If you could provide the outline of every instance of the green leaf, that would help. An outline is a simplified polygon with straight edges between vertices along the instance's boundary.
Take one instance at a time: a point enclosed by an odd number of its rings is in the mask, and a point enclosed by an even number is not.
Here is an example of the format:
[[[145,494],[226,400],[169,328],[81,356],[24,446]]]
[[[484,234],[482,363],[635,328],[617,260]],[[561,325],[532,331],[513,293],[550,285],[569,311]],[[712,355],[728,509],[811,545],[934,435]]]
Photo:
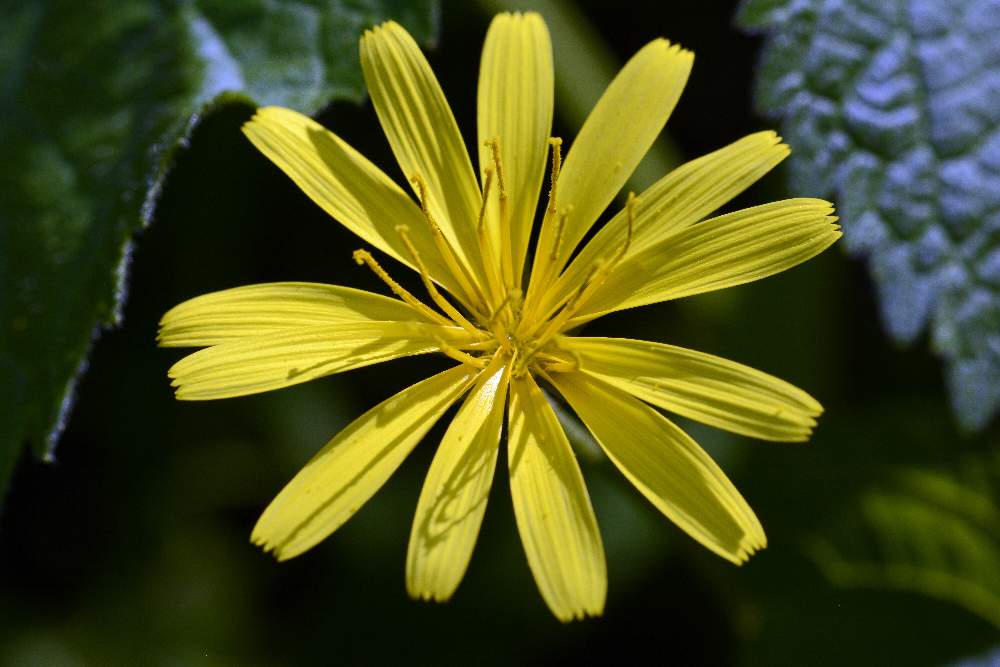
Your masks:
[[[746,28],[767,30],[768,36],[756,82],[756,100],[762,112],[783,118],[782,130],[793,151],[789,171],[792,190],[814,196],[833,193],[838,201],[848,252],[866,258],[879,291],[884,325],[897,341],[908,344],[929,327],[934,348],[945,360],[953,410],[965,429],[982,429],[1000,407],[1000,104],[1000,41],[1000,0],[847,0],[835,3],[818,0],[748,0],[736,17]]]
[[[836,528],[811,541],[809,550],[814,560],[831,582],[841,586],[887,588],[916,592],[953,602],[982,617],[1000,629],[1000,456],[995,455],[990,459],[972,458],[955,471],[915,467],[899,468],[891,474],[886,482],[861,494],[860,498],[840,519]]]
[[[434,1],[373,0],[327,1],[262,0],[239,2],[220,0],[162,3],[151,0],[116,0],[28,2],[0,0],[0,210],[0,405],[0,494],[25,441],[31,442],[36,453],[49,460],[72,407],[75,383],[86,367],[89,347],[104,328],[120,324],[127,287],[132,234],[150,222],[175,153],[204,115],[235,101],[287,105],[312,114],[333,99],[360,100],[363,93],[356,43],[362,28],[392,17],[404,24],[419,40],[429,41],[436,32],[437,6]]]

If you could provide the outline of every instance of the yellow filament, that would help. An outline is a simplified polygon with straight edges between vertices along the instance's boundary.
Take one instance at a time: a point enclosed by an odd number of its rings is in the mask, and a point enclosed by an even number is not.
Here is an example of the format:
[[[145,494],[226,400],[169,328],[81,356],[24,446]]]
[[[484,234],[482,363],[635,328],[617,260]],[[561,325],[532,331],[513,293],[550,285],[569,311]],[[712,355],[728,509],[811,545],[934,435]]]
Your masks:
[[[422,280],[433,301],[456,323],[467,331],[475,335],[479,335],[479,331],[449,302],[439,292],[431,279],[429,274],[409,236],[409,230],[405,225],[401,225],[396,228],[418,268]]]
[[[429,200],[426,183],[420,175],[416,174],[411,179],[418,191],[418,197],[422,213],[431,230],[436,245],[444,260],[446,265],[467,296],[473,307],[477,302],[486,304],[486,298],[479,288],[476,280],[472,279],[464,265],[459,259],[437,223],[430,212],[428,204]]]
[[[564,231],[566,219],[572,211],[573,206],[569,205],[560,213],[557,222],[555,237],[550,255],[550,262],[554,263],[558,261],[560,248]]]
[[[353,257],[358,266],[367,265],[390,289],[399,298],[432,320],[450,326],[451,322],[415,297],[391,278],[387,272],[381,267],[368,251],[359,249],[353,252]]]
[[[548,208],[553,211],[556,211],[557,189],[558,179],[561,169],[561,146],[562,142],[561,138],[555,137],[550,137],[548,141],[549,145],[552,146],[552,162],[550,180],[550,187],[548,203]]]
[[[525,365],[519,358],[519,348],[515,346],[512,351],[510,360],[509,361],[512,376],[518,378],[522,377],[526,369]]]
[[[487,335],[486,337],[476,342],[461,345],[461,350],[467,350],[494,352],[499,345],[496,339]],[[481,334],[485,334],[485,332],[481,332]]]
[[[582,289],[578,290],[571,301],[559,314],[558,320],[562,320],[559,326],[562,327],[567,322],[604,282],[625,256],[632,241],[634,232],[635,212],[638,200],[634,192],[629,192],[626,208],[627,216],[627,235],[624,243],[609,261],[599,263],[597,272],[592,271],[588,279],[583,282]]]
[[[559,372],[568,372],[580,370],[581,363],[579,355],[571,351],[557,350],[570,356],[570,360],[564,359],[551,352],[540,351],[545,342],[533,345],[515,365],[514,360],[518,354],[516,349],[511,362],[514,366],[514,374],[520,376],[533,360],[538,362],[534,367],[540,372],[544,370]]]
[[[458,349],[438,337],[435,342],[437,343],[441,352],[455,360],[481,369],[486,367],[488,360],[483,357],[474,357],[463,351]]]
[[[539,348],[553,336],[560,331],[563,326],[585,301],[585,296],[589,297],[593,290],[589,289],[596,284],[600,285],[606,277],[608,272],[606,264],[596,264],[591,270],[588,277],[572,295],[557,315],[550,320],[544,330],[536,339],[536,348]]]
[[[577,290],[569,297],[565,297],[552,305],[546,310],[545,319],[552,315],[562,304],[571,301],[559,314],[557,319],[561,321],[559,327],[563,326],[603,283],[627,253],[633,239],[636,213],[636,208],[639,202],[634,192],[630,192],[628,198],[626,206],[627,222],[627,233],[625,241],[610,260],[600,263],[593,268],[588,276]]]
[[[626,241],[613,258],[610,263],[613,267],[625,256],[632,241],[634,232],[635,216],[635,209],[638,203],[638,200],[634,192],[629,192],[626,206],[627,222],[627,234]]]
[[[493,160],[496,170],[498,181],[499,195],[501,200],[507,199],[507,194],[501,160],[500,153],[500,141],[498,136],[483,143],[491,149]]]
[[[578,354],[574,352],[567,352],[571,357],[569,361],[551,353],[545,352],[539,352],[534,356],[544,364],[546,370],[558,372],[568,372],[580,370],[581,365],[580,358]],[[560,352],[565,352],[561,349]]]
[[[496,265],[495,254],[490,237],[490,233],[485,224],[488,196],[491,189],[494,172],[492,167],[486,167],[486,181],[484,185],[483,196],[477,227],[477,239],[479,244],[488,286],[493,297],[497,298],[504,292],[502,277]]]
[[[511,290],[500,304],[491,314],[486,326],[489,329],[494,331],[495,337],[499,340],[506,340],[508,337],[508,325],[513,322],[517,323],[521,308],[523,304],[522,299],[522,291],[518,288]],[[500,317],[505,311],[509,312],[510,317],[503,319]]]
[[[489,193],[492,185],[494,173],[493,166],[485,168],[486,178],[483,188],[482,201],[478,217],[477,229],[481,230],[484,226]]]
[[[501,156],[500,138],[497,137],[485,143],[491,148],[498,184],[498,194],[501,261],[501,274],[503,286],[510,288],[514,283],[513,272],[513,253],[510,234],[510,227],[508,197]],[[484,201],[487,194],[484,193]]]
[[[550,187],[547,206],[543,217],[541,234],[536,247],[540,249],[547,247],[552,249],[544,259],[540,254],[536,255],[529,284],[524,310],[528,313],[533,312],[538,305],[538,301],[551,272],[552,267],[557,265],[565,224],[565,219],[572,210],[571,206],[565,209],[562,216],[556,217],[558,214],[556,206],[558,191],[558,181],[562,165],[561,150],[562,139],[550,136],[548,142],[551,147]],[[551,228],[554,223],[557,227],[554,240]]]
[[[516,305],[519,305],[522,295],[522,291],[518,288],[511,290],[497,308],[493,312],[490,317],[488,322],[488,326],[492,326],[504,309],[509,307],[509,311],[512,319],[517,319],[517,309]]]

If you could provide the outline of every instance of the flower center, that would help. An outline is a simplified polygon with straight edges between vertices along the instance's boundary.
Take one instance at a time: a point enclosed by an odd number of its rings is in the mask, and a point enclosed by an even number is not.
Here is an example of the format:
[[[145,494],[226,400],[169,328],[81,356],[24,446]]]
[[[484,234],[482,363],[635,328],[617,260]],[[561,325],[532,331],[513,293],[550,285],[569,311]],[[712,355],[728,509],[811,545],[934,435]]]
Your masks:
[[[359,265],[365,264],[401,299],[430,320],[443,326],[460,327],[468,333],[472,342],[459,348],[439,340],[441,352],[461,362],[482,368],[497,354],[507,357],[514,377],[530,372],[557,372],[575,369],[579,366],[571,354],[559,348],[556,337],[574,323],[570,322],[585,302],[596,291],[627,252],[633,233],[636,197],[630,192],[627,207],[628,233],[625,242],[611,258],[597,262],[577,288],[554,302],[546,303],[546,287],[557,280],[564,265],[563,231],[573,206],[557,207],[558,181],[562,163],[560,138],[550,138],[551,156],[550,189],[526,294],[522,289],[520,271],[514,260],[511,238],[509,200],[499,137],[486,142],[492,153],[492,164],[486,167],[476,231],[479,270],[473,271],[461,260],[431,214],[427,185],[419,173],[411,179],[416,189],[424,219],[433,236],[435,246],[460,291],[459,300],[465,307],[466,313],[454,305],[438,290],[405,225],[396,228],[431,299],[440,312],[421,301],[392,279],[367,250],[356,250],[353,257]],[[497,205],[492,218],[488,207],[495,181]]]

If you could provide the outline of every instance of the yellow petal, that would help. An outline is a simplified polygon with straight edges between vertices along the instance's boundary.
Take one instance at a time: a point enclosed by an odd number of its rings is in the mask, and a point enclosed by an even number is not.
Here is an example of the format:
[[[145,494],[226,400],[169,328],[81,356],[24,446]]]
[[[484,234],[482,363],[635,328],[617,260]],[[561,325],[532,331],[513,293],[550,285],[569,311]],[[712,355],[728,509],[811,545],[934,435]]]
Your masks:
[[[462,365],[443,372],[406,389],[368,411],[338,434],[290,481],[265,510],[254,527],[251,540],[283,560],[299,555],[327,537],[344,523],[377,492],[440,417],[471,385],[478,371],[470,366]]]
[[[686,163],[673,170],[638,196],[635,206],[632,238],[628,242],[628,212],[624,209],[608,222],[582,249],[553,288],[547,303],[554,303],[577,289],[596,262],[612,259],[627,243],[627,252],[622,259],[627,259],[693,224],[731,200],[773,168],[789,154],[789,149],[774,132],[766,131],[747,136],[723,148]]]
[[[365,32],[360,43],[361,63],[366,84],[378,117],[400,167],[408,180],[418,176],[426,182],[430,200],[427,204],[435,220],[465,265],[481,274],[476,229],[481,196],[468,154],[449,105],[426,59],[411,36],[397,23],[390,21]]]
[[[573,207],[563,226],[557,270],[562,267],[579,241],[617,194],[661,131],[678,100],[685,85],[693,63],[693,54],[658,38],[644,47],[632,57],[611,83],[594,108],[571,147],[558,181],[557,205],[559,209]],[[556,224],[552,222],[544,227],[538,248],[551,248],[553,244]],[[547,254],[539,251],[536,255],[536,266]]]
[[[493,20],[488,31],[481,60],[478,94],[479,167],[485,184],[485,169],[493,163],[492,151],[485,142],[499,137],[505,185],[509,198],[509,235],[515,276],[520,277],[535,214],[539,192],[545,169],[553,109],[553,69],[551,43],[545,23],[537,13],[499,14]],[[498,213],[494,209],[488,219],[492,225],[499,225]],[[500,234],[496,231],[493,236],[499,249]],[[490,202],[496,204],[496,190]]]
[[[179,400],[208,400],[253,394],[281,388],[352,369],[405,356],[438,351],[444,343],[457,348],[471,343],[469,334],[458,327],[446,327],[415,322],[359,322],[309,327],[229,342],[198,351],[177,362],[169,371]]]
[[[726,476],[703,450],[679,428],[653,409],[618,389],[579,373],[553,373],[551,380],[591,432],[612,461],[649,501],[687,533],[713,552],[737,564],[744,562],[755,551],[766,546],[766,539],[756,516]]]
[[[455,416],[440,445],[427,475],[418,503],[408,547],[406,570],[407,589],[412,597],[445,601],[451,596],[463,577],[473,550],[485,509],[495,468],[508,382],[508,368],[502,365],[502,356],[496,355],[493,361],[482,371],[475,387]]]
[[[580,314],[571,321],[573,325],[605,313],[730,287],[761,279],[788,269],[822,252],[841,236],[831,204],[819,199],[789,199],[742,210],[698,223],[649,247],[632,258],[616,265],[606,281],[580,309]]]
[[[645,341],[613,338],[566,337],[559,340],[560,347],[575,354],[583,372],[661,408],[716,427],[757,438],[780,441],[803,441],[808,439],[822,408],[812,397],[789,383],[746,366],[715,356],[683,348]]]
[[[291,110],[275,107],[260,108],[242,130],[259,150],[280,168],[321,208],[364,240],[411,267],[416,265],[397,228],[405,226],[431,277],[461,299],[468,299],[445,266],[420,209],[398,185],[362,155],[336,135],[309,118]]]
[[[518,527],[532,573],[544,599],[555,616],[564,622],[602,613],[606,595],[606,568],[603,547],[591,503],[578,465],[569,443],[551,407],[531,376],[512,379],[509,413],[508,452],[512,498]]]
[[[162,347],[211,346],[243,338],[265,335],[302,327],[354,322],[423,320],[423,316],[403,301],[366,291],[345,287],[314,283],[284,282],[244,286],[195,297],[172,308],[161,318],[158,342]]]

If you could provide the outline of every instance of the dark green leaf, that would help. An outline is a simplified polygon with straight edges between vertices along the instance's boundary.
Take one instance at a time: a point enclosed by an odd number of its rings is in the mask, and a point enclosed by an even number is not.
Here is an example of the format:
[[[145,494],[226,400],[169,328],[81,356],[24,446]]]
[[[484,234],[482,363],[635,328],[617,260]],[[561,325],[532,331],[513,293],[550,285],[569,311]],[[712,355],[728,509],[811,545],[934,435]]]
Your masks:
[[[855,505],[843,517],[833,532],[811,542],[811,555],[829,579],[837,585],[897,589],[916,592],[950,601],[964,607],[1000,628],[1000,493],[1000,458],[994,456],[992,460],[970,459],[958,471],[945,471],[935,468],[905,468],[896,470],[887,481],[863,493]]]
[[[49,459],[72,406],[75,381],[86,366],[89,346],[104,327],[119,324],[126,291],[132,234],[150,221],[174,154],[203,115],[236,99],[289,106],[312,113],[333,99],[360,99],[363,92],[356,45],[362,28],[395,17],[424,42],[434,37],[437,20],[434,0],[268,1],[160,3],[147,0],[21,2],[9,0],[0,2],[0,147],[4,159],[0,171],[0,405],[0,493],[24,442],[31,441],[37,454]]]
[[[935,350],[945,358],[954,411],[965,428],[982,429],[1000,406],[1000,104],[1000,41],[1000,0],[851,0],[835,3],[818,0],[748,0],[737,17],[746,27],[769,32],[757,79],[757,102],[762,112],[783,117],[783,132],[793,149],[790,172],[793,191],[815,195],[832,192],[838,199],[848,251],[867,258],[879,292],[885,326],[897,341],[910,343],[929,326]]]

